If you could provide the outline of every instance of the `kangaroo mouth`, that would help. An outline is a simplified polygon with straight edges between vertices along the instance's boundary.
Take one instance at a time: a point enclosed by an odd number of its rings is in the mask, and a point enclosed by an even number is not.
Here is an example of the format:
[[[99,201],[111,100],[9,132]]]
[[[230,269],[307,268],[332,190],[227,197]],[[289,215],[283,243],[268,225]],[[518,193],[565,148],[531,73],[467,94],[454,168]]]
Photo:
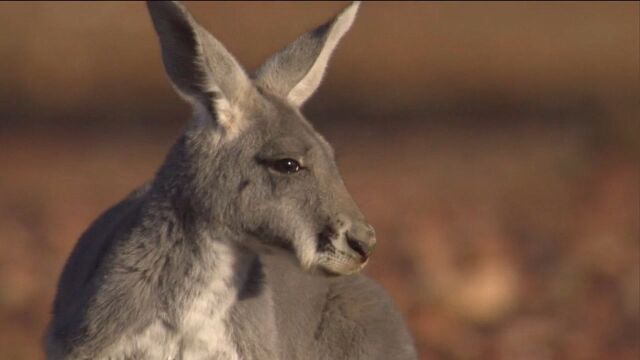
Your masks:
[[[315,247],[308,250],[307,261],[303,261],[304,256],[302,257],[297,253],[295,242],[279,236],[269,236],[267,232],[258,230],[248,233],[253,240],[251,248],[259,252],[271,252],[272,250],[279,249],[296,257],[303,270],[328,276],[337,276],[348,275],[356,273],[363,269],[368,264],[368,259],[364,258],[356,253],[343,251],[335,246],[333,242],[341,240],[339,235],[329,229],[325,229],[314,238],[316,242]]]
[[[326,229],[318,235],[317,244],[317,267],[325,274],[331,276],[349,275],[356,273],[364,268],[369,260],[357,255],[340,250],[332,242],[338,239],[338,235],[330,229]]]

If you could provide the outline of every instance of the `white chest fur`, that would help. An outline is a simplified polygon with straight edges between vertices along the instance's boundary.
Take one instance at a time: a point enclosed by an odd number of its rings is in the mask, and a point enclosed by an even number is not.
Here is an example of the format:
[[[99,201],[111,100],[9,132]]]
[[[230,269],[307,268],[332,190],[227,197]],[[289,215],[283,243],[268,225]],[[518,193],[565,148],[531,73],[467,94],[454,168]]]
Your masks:
[[[215,269],[209,276],[204,286],[185,309],[180,324],[183,353],[181,354],[184,359],[216,358],[233,360],[239,358],[230,337],[230,332],[227,326],[227,318],[230,309],[237,298],[238,289],[240,285],[233,268],[235,257],[231,248],[225,244],[215,243],[212,250],[215,255]]]
[[[169,324],[158,318],[141,332],[123,338],[110,353],[109,359],[131,358],[154,359],[223,359],[236,360],[240,359],[235,345],[232,341],[227,321],[230,309],[236,300],[239,286],[237,275],[234,270],[234,251],[230,246],[223,243],[214,243],[208,252],[211,258],[205,260],[212,264],[216,264],[204,274],[202,284],[193,289],[193,293],[178,312],[179,316],[175,324]]]

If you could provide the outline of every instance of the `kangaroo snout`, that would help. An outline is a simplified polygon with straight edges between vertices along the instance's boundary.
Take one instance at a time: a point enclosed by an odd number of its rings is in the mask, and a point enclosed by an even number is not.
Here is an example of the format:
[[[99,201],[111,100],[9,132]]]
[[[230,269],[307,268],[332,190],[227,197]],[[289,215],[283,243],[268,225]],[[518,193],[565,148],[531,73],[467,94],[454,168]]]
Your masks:
[[[345,238],[347,244],[351,251],[352,251],[359,255],[363,261],[366,261],[372,253],[376,243],[375,232],[372,226],[366,223],[361,223],[359,222],[352,225],[346,233]]]
[[[332,245],[337,249],[349,256],[364,262],[371,256],[376,243],[375,231],[373,227],[365,221],[361,219],[353,219],[343,215],[339,215],[332,227],[331,236]]]

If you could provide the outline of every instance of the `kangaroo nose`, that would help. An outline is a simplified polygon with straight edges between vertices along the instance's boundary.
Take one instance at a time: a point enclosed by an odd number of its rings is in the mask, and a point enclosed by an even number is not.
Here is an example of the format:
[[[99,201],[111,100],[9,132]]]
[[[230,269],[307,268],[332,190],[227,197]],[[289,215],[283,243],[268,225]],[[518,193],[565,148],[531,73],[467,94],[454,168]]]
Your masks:
[[[354,228],[351,229],[347,232],[346,237],[347,243],[350,248],[361,257],[363,261],[367,260],[373,251],[376,243],[375,232],[371,226],[367,224],[367,225]]]

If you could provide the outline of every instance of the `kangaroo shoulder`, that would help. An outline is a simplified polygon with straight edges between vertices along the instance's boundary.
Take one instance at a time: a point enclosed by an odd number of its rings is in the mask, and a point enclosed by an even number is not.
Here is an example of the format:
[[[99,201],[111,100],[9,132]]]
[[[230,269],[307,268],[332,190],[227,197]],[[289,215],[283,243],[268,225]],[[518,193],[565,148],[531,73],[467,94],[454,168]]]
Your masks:
[[[61,348],[57,351],[64,353],[69,344],[65,344],[79,336],[84,319],[83,310],[86,306],[89,299],[92,287],[95,287],[95,280],[96,274],[104,261],[105,256],[109,253],[115,238],[132,228],[138,216],[138,212],[150,185],[146,184],[135,190],[123,200],[106,211],[96,219],[82,235],[76,244],[63,269],[58,286],[58,291],[53,306],[53,316],[52,321],[49,325],[45,339],[46,346],[50,351],[50,356],[53,348]]]
[[[144,195],[149,191],[149,184],[145,184],[131,193],[124,199],[100,215],[82,234],[74,248],[62,272],[59,288],[76,289],[83,288],[90,280],[105,254],[107,253],[115,237],[133,226],[138,214]],[[74,291],[60,291],[59,294],[70,294]]]
[[[330,285],[319,328],[316,332],[332,339],[327,343],[333,344],[345,341],[359,344],[359,346],[344,346],[352,352],[349,356],[357,358],[372,358],[415,359],[416,357],[412,339],[405,325],[401,315],[396,309],[392,299],[382,287],[371,279],[363,275],[354,275],[342,278]],[[342,340],[331,338],[334,334],[350,334]]]

